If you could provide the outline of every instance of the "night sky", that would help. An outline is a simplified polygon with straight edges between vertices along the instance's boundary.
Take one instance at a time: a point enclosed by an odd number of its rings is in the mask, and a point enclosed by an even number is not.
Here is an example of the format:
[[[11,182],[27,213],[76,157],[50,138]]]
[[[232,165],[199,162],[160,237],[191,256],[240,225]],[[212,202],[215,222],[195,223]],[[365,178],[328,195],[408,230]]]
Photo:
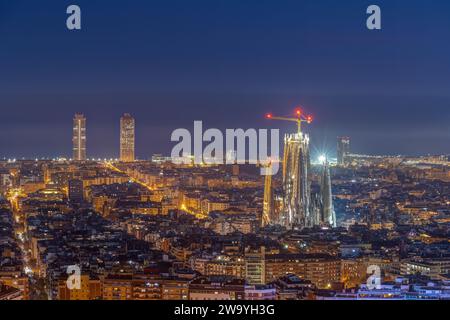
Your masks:
[[[450,153],[450,0],[375,1],[355,0],[141,0],[119,1],[79,0],[0,0],[0,157],[40,157],[71,156],[71,133],[73,113],[82,111],[88,119],[88,157],[117,157],[119,150],[119,116],[127,111],[137,119],[137,157],[147,158],[153,153],[169,154],[171,149],[170,134],[176,128],[192,128],[194,120],[203,120],[205,127],[232,128],[278,128],[291,131],[295,128],[289,123],[269,122],[263,118],[266,112],[288,116],[298,104],[315,116],[316,121],[310,128],[314,150],[326,151],[334,155],[337,135],[351,136],[353,152],[375,154],[405,154]],[[66,29],[66,7],[77,3],[82,9],[82,30],[73,32]],[[382,9],[382,31],[369,31],[366,27],[366,7],[377,3]]]

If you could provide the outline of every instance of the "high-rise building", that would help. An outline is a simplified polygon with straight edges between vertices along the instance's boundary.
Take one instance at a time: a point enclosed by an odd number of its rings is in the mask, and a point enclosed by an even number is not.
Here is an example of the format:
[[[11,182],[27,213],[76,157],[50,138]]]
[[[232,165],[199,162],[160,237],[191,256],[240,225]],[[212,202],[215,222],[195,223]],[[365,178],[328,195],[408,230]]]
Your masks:
[[[350,138],[348,137],[338,137],[337,148],[337,161],[339,165],[345,165],[345,158],[350,152]]]
[[[247,282],[251,285],[258,285],[266,283],[265,272],[265,247],[261,247],[256,250],[250,250],[245,253],[245,262],[246,278]]]
[[[73,159],[77,161],[82,161],[86,160],[86,117],[82,114],[75,114],[73,121]]]
[[[312,218],[311,219],[311,224],[314,226],[318,226],[322,225],[323,217],[323,202],[322,197],[321,190],[319,185],[313,185],[312,187],[311,194],[310,213]]]
[[[332,197],[331,180],[329,165],[328,161],[326,159],[322,165],[321,186],[322,213],[322,223],[331,227],[336,227],[336,217],[334,209]]]
[[[131,162],[135,160],[135,120],[130,114],[126,113],[120,119],[120,160],[124,162]]]
[[[282,215],[280,217],[280,224],[289,227],[297,227],[301,228],[311,226],[312,222],[312,218],[310,215],[310,199],[311,195],[310,188],[310,175],[309,171],[310,165],[309,142],[309,136],[301,132],[293,134],[289,134],[285,136],[284,148],[283,171],[284,207]]]
[[[67,280],[60,280],[58,284],[58,289],[57,296],[58,300],[99,300],[102,296],[102,285],[101,280],[96,278],[92,278],[88,275],[80,275],[80,289],[69,289],[67,285]]]
[[[69,201],[73,203],[80,203],[83,201],[84,195],[83,185],[83,181],[78,179],[70,179],[68,183],[68,191]]]
[[[265,168],[266,171],[264,187],[264,193],[263,212],[261,222],[261,226],[264,227],[268,225],[272,222],[273,213],[274,209],[274,197],[272,183],[272,168],[271,164],[268,164]]]

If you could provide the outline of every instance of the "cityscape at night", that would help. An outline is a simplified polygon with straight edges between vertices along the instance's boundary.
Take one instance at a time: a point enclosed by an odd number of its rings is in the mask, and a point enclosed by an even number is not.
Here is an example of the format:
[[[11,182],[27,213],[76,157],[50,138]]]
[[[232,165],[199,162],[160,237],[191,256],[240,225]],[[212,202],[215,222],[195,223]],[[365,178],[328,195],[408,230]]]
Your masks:
[[[267,302],[308,300],[373,301],[450,300],[450,43],[450,2],[439,1],[426,5],[419,1],[378,1],[377,5],[364,1],[257,1],[139,1],[103,4],[99,1],[0,1],[0,290],[0,300],[101,300],[242,301],[261,302],[262,314],[275,312]],[[179,304],[171,314],[207,316],[215,310]]]

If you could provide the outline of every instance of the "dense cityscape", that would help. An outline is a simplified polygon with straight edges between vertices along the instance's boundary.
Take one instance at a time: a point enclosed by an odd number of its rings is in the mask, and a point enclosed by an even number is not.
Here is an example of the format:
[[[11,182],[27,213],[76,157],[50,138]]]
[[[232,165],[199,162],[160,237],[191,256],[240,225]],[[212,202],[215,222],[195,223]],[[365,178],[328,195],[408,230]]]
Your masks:
[[[299,129],[284,138],[282,169],[277,175],[260,175],[260,166],[240,163],[217,165],[188,163],[175,164],[170,157],[157,154],[143,160],[135,158],[135,121],[131,114],[124,114],[120,120],[120,159],[88,159],[86,117],[77,113],[73,119],[73,158],[43,159],[5,159],[0,162],[0,300],[441,300],[450,299],[450,155],[441,155],[416,157],[362,155],[351,149],[351,137],[337,137],[337,156],[323,155],[317,161],[311,160],[309,134]],[[298,114],[294,120],[312,122]],[[73,270],[79,270],[78,278],[73,278]]]

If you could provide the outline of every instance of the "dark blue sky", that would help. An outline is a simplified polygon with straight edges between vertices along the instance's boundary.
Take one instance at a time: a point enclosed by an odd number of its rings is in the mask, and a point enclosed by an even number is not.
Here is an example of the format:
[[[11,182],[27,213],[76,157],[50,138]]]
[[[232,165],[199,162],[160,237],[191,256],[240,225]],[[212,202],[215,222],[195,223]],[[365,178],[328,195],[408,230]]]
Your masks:
[[[288,115],[298,103],[315,115],[316,122],[310,129],[315,148],[334,151],[336,135],[351,135],[353,152],[380,154],[450,153],[450,0],[399,1],[331,0],[140,0],[120,1],[78,0],[0,0],[0,157],[71,156],[71,123],[74,112],[84,112],[88,118],[88,155],[98,157],[118,156],[118,119],[123,112],[133,113],[137,122],[137,154],[143,159],[155,152],[169,153],[171,149],[170,132],[179,127],[191,128],[194,120],[204,120],[204,127],[243,128],[268,126],[263,117],[266,112]],[[65,29],[66,6],[77,3],[82,9],[82,31],[72,32]],[[377,3],[382,9],[383,31],[370,31],[365,28],[366,7]],[[291,130],[290,124],[273,122],[270,127]]]

